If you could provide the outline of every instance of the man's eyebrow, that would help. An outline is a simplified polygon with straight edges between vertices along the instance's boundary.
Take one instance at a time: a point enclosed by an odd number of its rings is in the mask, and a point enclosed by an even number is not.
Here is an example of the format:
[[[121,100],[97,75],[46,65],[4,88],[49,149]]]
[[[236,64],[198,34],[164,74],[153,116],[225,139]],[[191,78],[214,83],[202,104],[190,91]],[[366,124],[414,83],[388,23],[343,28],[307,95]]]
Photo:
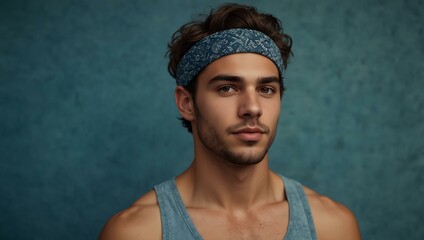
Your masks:
[[[214,82],[221,81],[237,82],[241,82],[243,78],[239,76],[231,75],[218,75],[212,78],[208,81],[208,84],[213,84]]]
[[[259,77],[258,79],[260,84],[265,84],[272,83],[277,82],[275,83],[280,83],[280,79],[278,77],[274,76],[269,76],[271,77]]]
[[[237,82],[241,82],[243,81],[243,77],[232,75],[217,75],[208,81],[208,84],[212,84],[215,82],[220,81]],[[280,83],[280,79],[278,77],[274,76],[269,76],[271,77],[259,77],[258,79],[258,83],[261,84],[278,83]]]

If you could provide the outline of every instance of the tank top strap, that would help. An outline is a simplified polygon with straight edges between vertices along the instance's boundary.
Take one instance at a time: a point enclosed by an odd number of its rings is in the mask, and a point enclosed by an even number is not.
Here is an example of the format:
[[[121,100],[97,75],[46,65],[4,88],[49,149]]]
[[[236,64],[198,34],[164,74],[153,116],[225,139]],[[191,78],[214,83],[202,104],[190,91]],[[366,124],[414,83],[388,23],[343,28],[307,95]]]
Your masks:
[[[195,239],[200,240],[202,239],[200,235],[197,231],[192,222],[186,210],[177,188],[175,178],[171,178],[171,179],[158,185],[154,187],[160,210],[161,221],[162,227],[162,239],[165,240]]]
[[[286,177],[281,176],[283,180],[285,186],[285,190],[289,206],[289,224],[287,232],[285,238],[287,240],[305,240],[307,239],[316,240],[317,238],[312,216],[309,204],[305,193],[302,185],[298,182]]]

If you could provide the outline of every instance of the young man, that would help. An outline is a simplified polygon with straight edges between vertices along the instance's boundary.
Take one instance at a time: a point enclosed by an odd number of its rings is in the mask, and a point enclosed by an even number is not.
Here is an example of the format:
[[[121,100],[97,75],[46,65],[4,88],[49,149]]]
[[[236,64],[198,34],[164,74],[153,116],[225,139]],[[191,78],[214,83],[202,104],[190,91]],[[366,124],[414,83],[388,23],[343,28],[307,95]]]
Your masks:
[[[175,99],[184,125],[193,134],[195,155],[191,166],[179,176],[157,186],[134,203],[130,208],[119,213],[110,219],[100,236],[101,240],[120,239],[274,239],[312,239],[339,240],[360,239],[359,229],[354,216],[347,208],[301,185],[295,181],[281,176],[269,169],[268,150],[275,136],[284,88],[284,76],[288,58],[291,53],[291,38],[283,33],[279,21],[270,15],[259,13],[251,7],[229,3],[215,10],[203,21],[192,22],[181,27],[174,35],[169,47],[169,71],[176,79]]]

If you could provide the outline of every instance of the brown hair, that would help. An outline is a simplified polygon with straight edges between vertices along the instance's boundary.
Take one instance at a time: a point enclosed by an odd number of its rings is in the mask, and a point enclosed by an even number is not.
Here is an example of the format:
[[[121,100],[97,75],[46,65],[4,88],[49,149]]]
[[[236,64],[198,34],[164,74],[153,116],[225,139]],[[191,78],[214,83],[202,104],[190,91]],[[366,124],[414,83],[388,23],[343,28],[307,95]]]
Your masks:
[[[197,42],[205,37],[214,33],[228,29],[237,28],[245,28],[257,30],[269,36],[276,44],[280,50],[284,66],[286,69],[288,61],[290,55],[292,55],[291,49],[292,43],[291,37],[284,33],[280,20],[269,14],[259,13],[254,7],[236,4],[225,4],[211,11],[203,21],[192,21],[182,26],[174,33],[168,46],[168,50],[167,54],[169,58],[168,70],[172,77],[176,78],[176,70],[179,63],[186,52]],[[194,99],[196,88],[196,78],[184,87],[192,94]],[[187,128],[189,132],[192,132],[191,122],[181,118],[182,125]],[[282,86],[281,94],[284,90]]]

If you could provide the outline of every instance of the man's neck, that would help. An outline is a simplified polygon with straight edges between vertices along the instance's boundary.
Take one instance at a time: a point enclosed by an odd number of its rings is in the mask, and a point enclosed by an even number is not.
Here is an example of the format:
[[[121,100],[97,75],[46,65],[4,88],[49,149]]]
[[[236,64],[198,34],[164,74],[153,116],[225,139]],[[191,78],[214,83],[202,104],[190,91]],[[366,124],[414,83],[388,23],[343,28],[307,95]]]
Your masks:
[[[268,160],[267,156],[258,164],[245,166],[237,165],[218,159],[208,158],[204,157],[195,159],[192,164],[181,176],[177,178],[177,184],[184,201],[188,206],[202,208],[204,207],[234,211],[240,210],[247,211],[252,208],[270,203],[283,200],[283,189],[281,180],[272,173],[268,166]]]

